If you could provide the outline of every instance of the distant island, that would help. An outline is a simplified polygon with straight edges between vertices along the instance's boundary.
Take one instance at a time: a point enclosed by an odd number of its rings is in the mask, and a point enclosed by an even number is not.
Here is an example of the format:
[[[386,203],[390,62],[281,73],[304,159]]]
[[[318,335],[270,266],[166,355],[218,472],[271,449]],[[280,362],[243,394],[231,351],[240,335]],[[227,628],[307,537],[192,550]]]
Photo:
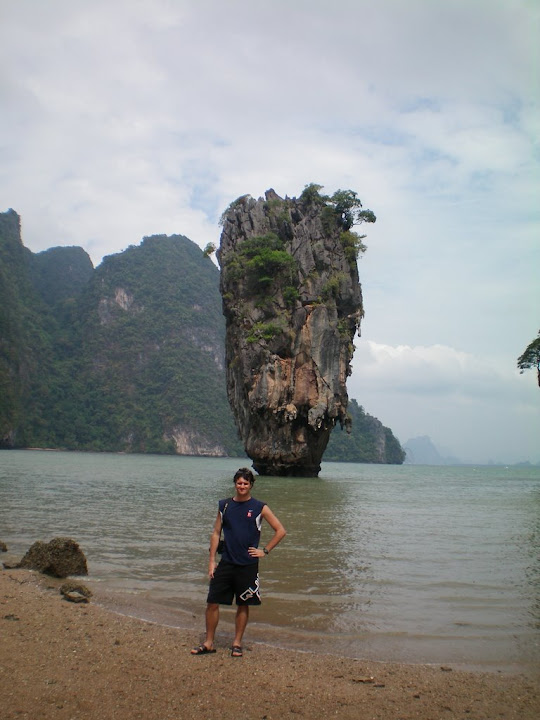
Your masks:
[[[405,464],[430,465],[457,465],[462,464],[458,458],[451,456],[442,456],[431,440],[428,436],[422,436],[407,440],[403,447],[406,453]]]
[[[405,464],[422,465],[433,465],[437,466],[444,465],[469,465],[453,455],[442,455],[433,443],[430,437],[426,436],[420,436],[415,438],[410,439],[404,444],[403,449],[406,453]],[[529,467],[535,467],[529,461],[525,461],[516,463],[497,463],[490,460],[484,463],[472,463],[475,465],[500,466]],[[536,466],[540,466],[538,462]]]

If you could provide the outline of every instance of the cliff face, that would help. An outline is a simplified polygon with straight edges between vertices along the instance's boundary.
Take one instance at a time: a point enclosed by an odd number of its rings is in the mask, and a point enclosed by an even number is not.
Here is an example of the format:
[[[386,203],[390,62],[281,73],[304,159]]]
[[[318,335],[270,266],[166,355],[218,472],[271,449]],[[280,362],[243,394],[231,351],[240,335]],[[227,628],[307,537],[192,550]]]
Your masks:
[[[223,456],[241,451],[226,398],[224,371],[224,322],[219,309],[218,270],[197,245],[184,236],[147,236],[139,246],[105,258],[89,283],[85,298],[82,345],[93,385],[100,388],[113,407],[100,422],[110,426],[108,434],[117,446],[129,452],[165,452],[190,455]]]
[[[305,192],[298,199],[280,198],[272,189],[257,201],[247,195],[234,202],[225,213],[218,257],[221,267],[221,289],[226,326],[226,353],[228,397],[247,453],[259,473],[266,475],[316,476],[332,429],[336,423],[345,423],[348,398],[346,384],[354,348],[353,343],[363,312],[356,258],[361,238],[349,230],[351,225],[339,207],[314,192]]]

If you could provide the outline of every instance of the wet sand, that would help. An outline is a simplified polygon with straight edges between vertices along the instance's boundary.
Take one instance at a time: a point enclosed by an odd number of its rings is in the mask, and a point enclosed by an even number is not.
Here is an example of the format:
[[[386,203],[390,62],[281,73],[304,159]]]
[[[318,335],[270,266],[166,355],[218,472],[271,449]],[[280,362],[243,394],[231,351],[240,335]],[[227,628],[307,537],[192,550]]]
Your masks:
[[[391,720],[454,720],[536,720],[540,715],[540,673],[518,674],[467,672],[453,667],[383,663],[272,648],[260,643],[247,643],[243,659],[231,658],[225,643],[218,644],[216,654],[193,658],[188,651],[202,639],[197,633],[158,625],[113,613],[95,604],[73,604],[63,599],[58,590],[61,583],[28,571],[3,569],[0,573],[0,696],[2,720],[21,718],[66,720],[98,717],[102,720],[219,718],[232,719],[324,718],[328,717]]]

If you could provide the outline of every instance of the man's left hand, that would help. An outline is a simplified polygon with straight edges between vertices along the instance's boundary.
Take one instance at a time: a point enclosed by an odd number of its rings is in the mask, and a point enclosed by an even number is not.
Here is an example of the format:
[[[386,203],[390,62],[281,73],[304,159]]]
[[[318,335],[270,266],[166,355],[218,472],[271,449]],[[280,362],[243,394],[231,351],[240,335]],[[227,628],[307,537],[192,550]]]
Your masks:
[[[263,550],[259,548],[249,547],[248,552],[251,557],[256,557],[261,558],[265,556],[265,554]]]

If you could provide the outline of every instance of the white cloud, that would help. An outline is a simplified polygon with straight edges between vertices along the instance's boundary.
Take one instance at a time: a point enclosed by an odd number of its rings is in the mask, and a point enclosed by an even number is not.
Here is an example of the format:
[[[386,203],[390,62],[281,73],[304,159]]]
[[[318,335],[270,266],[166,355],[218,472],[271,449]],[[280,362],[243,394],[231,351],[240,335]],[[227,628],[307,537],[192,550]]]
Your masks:
[[[540,460],[540,450],[537,442],[540,431],[539,401],[535,378],[520,375],[515,366],[502,366],[495,360],[480,358],[447,346],[389,346],[367,341],[359,341],[353,364],[353,374],[348,383],[349,395],[393,429],[403,444],[415,436],[429,435],[440,448],[451,448],[453,453],[466,462],[485,462],[489,459],[501,462],[516,462],[528,459]]]
[[[515,367],[501,369],[493,362],[444,345],[422,346],[413,347],[404,345],[394,347],[369,341],[360,341],[354,364],[362,383],[369,384],[371,388],[403,394],[429,394],[441,397],[450,396],[465,396],[471,400],[478,397],[492,397],[506,394],[519,395],[520,377]]]

